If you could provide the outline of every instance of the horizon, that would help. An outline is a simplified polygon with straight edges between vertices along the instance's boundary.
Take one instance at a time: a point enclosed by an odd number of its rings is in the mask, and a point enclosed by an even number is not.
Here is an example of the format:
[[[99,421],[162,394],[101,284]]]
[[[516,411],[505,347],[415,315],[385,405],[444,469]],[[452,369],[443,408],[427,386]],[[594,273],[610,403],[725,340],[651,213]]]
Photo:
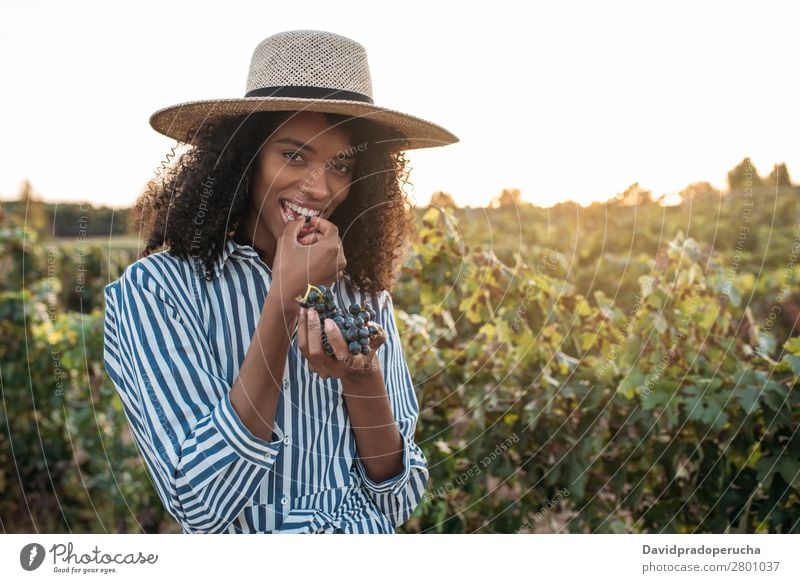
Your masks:
[[[552,209],[562,204],[572,203],[584,208],[597,204],[603,205],[616,203],[615,198],[623,193],[616,193],[606,198],[583,202],[571,199],[560,200],[546,206],[525,199],[523,194],[521,204],[544,210]],[[88,204],[97,209],[107,208],[117,210],[128,210],[133,208],[133,204],[126,206],[118,206],[87,200],[53,200],[41,197],[33,187],[33,199],[37,202],[54,205],[65,204],[79,205]],[[681,198],[678,193],[660,193],[651,192],[651,199],[647,202],[665,207],[679,206],[687,201]],[[784,184],[779,183],[775,189],[776,196],[789,190],[800,189],[800,183],[791,182],[791,169],[787,168],[790,177],[790,181]],[[685,187],[686,188],[694,184],[708,183],[717,191],[720,198],[743,192],[739,190],[732,190],[728,188],[718,188],[708,181],[698,180]],[[456,209],[479,209],[494,210],[495,207],[490,206],[491,199],[487,200],[486,204],[480,205],[459,204],[458,200],[453,196]],[[0,197],[0,206],[5,202],[16,203],[20,201],[19,193],[15,198]],[[753,193],[762,193],[768,190],[773,190],[771,186],[753,187]],[[414,204],[415,208],[428,208],[431,203],[429,199],[423,204]],[[761,172],[756,168],[759,179],[765,180],[769,174]],[[508,187],[508,190],[518,190],[513,187]],[[638,183],[634,182],[630,186]]]

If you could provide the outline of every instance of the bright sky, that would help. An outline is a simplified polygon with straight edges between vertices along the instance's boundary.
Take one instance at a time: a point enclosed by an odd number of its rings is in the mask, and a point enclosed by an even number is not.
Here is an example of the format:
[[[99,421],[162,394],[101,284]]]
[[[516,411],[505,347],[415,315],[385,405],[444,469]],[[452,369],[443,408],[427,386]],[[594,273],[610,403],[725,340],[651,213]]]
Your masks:
[[[157,134],[148,124],[150,114],[161,107],[189,100],[243,96],[252,50],[264,38],[278,31],[303,28],[329,30],[355,39],[367,48],[376,103],[429,119],[459,135],[461,144],[410,152],[415,202],[425,205],[434,190],[447,190],[460,205],[483,206],[504,187],[520,187],[524,198],[544,206],[569,198],[584,203],[608,198],[636,181],[656,194],[675,192],[694,181],[706,180],[723,189],[727,172],[748,154],[762,176],[782,161],[800,182],[797,45],[798,2],[744,2],[440,2],[408,0],[399,3],[311,1],[278,3],[256,2],[62,2],[5,0],[0,9],[0,132],[0,199],[16,198],[22,179],[30,178],[37,193],[50,201],[81,200],[128,207],[175,141]]]

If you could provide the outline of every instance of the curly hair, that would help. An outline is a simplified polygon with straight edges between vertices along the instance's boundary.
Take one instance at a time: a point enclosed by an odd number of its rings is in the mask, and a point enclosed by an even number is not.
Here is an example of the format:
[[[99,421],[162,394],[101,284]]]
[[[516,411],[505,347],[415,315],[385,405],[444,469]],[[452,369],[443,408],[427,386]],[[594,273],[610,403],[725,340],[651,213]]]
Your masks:
[[[245,117],[235,117],[204,125],[181,141],[190,147],[170,163],[170,158],[175,158],[175,146],[138,198],[133,209],[134,226],[143,236],[145,246],[139,257],[145,257],[164,247],[172,255],[201,262],[205,269],[205,280],[213,279],[213,265],[230,237],[241,242],[248,239],[243,233],[250,194],[247,190],[247,174],[253,171],[258,152],[269,137],[292,112],[258,112]],[[338,227],[347,260],[347,272],[353,284],[371,294],[393,289],[402,259],[415,232],[413,208],[403,188],[408,184],[409,165],[404,153],[393,148],[406,136],[364,118],[325,113],[331,124],[351,130],[351,144],[360,145],[349,194],[328,219]]]

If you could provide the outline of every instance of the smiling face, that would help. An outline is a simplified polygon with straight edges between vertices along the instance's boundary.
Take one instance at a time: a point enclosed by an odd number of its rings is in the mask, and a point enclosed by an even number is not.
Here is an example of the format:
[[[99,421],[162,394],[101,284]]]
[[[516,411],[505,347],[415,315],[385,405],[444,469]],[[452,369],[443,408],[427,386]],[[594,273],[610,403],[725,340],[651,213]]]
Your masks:
[[[348,195],[354,172],[356,148],[351,145],[349,133],[345,127],[332,125],[321,112],[302,112],[293,115],[278,128],[262,146],[250,182],[250,203],[245,220],[246,233],[256,247],[264,253],[263,259],[271,267],[277,242],[287,222],[301,214],[312,215],[318,214],[327,220]]]

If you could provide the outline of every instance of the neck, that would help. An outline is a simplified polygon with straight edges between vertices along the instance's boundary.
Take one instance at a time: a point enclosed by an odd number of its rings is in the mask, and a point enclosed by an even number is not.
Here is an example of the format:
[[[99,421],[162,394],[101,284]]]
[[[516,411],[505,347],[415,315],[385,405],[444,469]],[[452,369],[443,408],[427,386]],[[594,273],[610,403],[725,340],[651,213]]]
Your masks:
[[[271,270],[276,249],[276,240],[269,232],[266,226],[260,223],[257,213],[251,211],[240,228],[237,237],[237,241],[247,244],[253,247],[263,261]]]

